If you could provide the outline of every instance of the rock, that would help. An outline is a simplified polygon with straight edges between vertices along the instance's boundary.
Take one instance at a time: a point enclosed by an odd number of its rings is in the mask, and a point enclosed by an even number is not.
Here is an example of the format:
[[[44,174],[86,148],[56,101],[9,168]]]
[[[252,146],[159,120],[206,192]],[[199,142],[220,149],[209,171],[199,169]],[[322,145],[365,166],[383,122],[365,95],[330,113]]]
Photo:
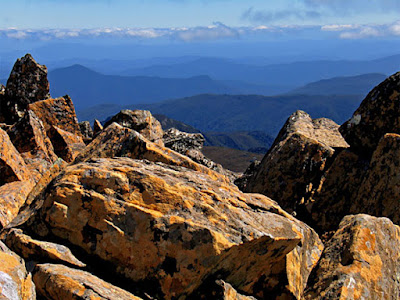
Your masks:
[[[396,226],[387,218],[377,218],[366,215],[351,215],[345,217],[340,224],[339,229],[327,244],[319,263],[310,276],[308,285],[304,299],[398,299],[400,291],[400,228]]]
[[[359,186],[358,192],[353,194],[355,201],[351,201],[350,213],[365,213],[376,216],[390,218],[396,224],[400,224],[400,213],[399,209],[400,205],[399,201],[400,197],[400,180],[399,176],[400,156],[400,135],[396,134],[386,134],[379,143],[373,155],[367,172],[362,182]]]
[[[80,162],[87,161],[93,158],[103,158],[124,157],[128,157],[136,159],[145,159],[156,162],[162,162],[167,164],[181,166],[205,173],[220,178],[224,177],[227,180],[224,176],[213,171],[201,165],[196,163],[187,157],[176,152],[151,142],[138,133],[138,132],[122,126],[116,123],[113,123],[103,130],[76,158],[74,162]]]
[[[302,111],[298,111],[291,115],[275,140],[271,148],[267,153],[259,166],[255,176],[249,179],[245,191],[250,192],[261,193],[278,201],[282,208],[290,212],[294,212],[302,210],[301,206],[308,201],[320,184],[321,177],[329,164],[335,152],[335,148],[346,148],[348,146],[338,131],[339,126],[331,120],[327,119],[320,119],[312,120],[308,114]]]
[[[93,135],[94,137],[98,135],[102,130],[103,132],[103,126],[100,121],[99,122],[96,118],[94,121],[93,130]]]
[[[0,262],[1,260],[0,269],[0,298],[12,300],[16,299],[27,300],[35,300],[36,298],[35,286],[32,280],[31,274],[27,272],[24,261],[17,255],[11,251],[0,241]]]
[[[57,155],[67,162],[72,162],[79,153],[83,151],[86,146],[82,139],[80,135],[76,135],[70,132],[63,130],[56,126],[52,126],[48,132],[48,135],[54,147],[54,150]]]
[[[202,286],[193,294],[188,297],[188,299],[193,300],[209,299],[218,300],[256,300],[256,298],[249,296],[245,296],[238,293],[231,285],[227,283],[222,280],[217,280],[212,282],[204,282]]]
[[[13,144],[20,153],[32,174],[35,181],[38,181],[40,178],[56,160],[57,156],[54,152],[53,146],[47,135],[42,123],[32,111],[28,110],[23,117],[12,126],[7,132]]]
[[[6,235],[5,242],[7,246],[15,252],[19,254],[23,259],[39,262],[50,262],[67,263],[79,267],[85,267],[86,265],[77,259],[66,246],[61,245],[53,243],[36,240],[25,234],[24,234],[22,230],[13,228],[8,231]]]
[[[112,266],[109,271],[123,275],[152,296],[164,299],[185,297],[199,287],[205,278],[219,276],[240,292],[262,298],[271,295],[271,299],[277,299],[283,295],[299,297],[305,287],[309,273],[318,260],[323,247],[315,232],[280,209],[275,202],[262,195],[244,194],[222,177],[216,177],[181,167],[126,158],[104,159],[92,159],[88,162],[71,165],[51,183],[43,197],[44,201],[43,208],[24,225],[41,236],[55,236],[79,247],[99,261],[105,261]],[[122,127],[116,124],[108,127],[99,137],[114,127]],[[137,132],[123,127],[124,132],[132,132],[137,136]]]
[[[89,121],[84,121],[79,123],[80,130],[83,138],[83,142],[84,140],[85,144],[87,144],[91,142],[93,138],[93,131]]]
[[[155,143],[161,146],[164,146],[163,141],[163,130],[159,121],[153,117],[150,111],[142,110],[121,110],[117,115],[113,116],[110,120],[105,123],[104,128],[106,128],[114,122],[120,124],[121,126],[129,128],[138,132],[150,141]]]
[[[8,79],[4,98],[0,105],[0,110],[8,123],[12,123],[16,121],[24,115],[26,109],[30,103],[46,99],[50,97],[49,90],[49,83],[47,77],[47,70],[46,66],[39,65],[32,57],[30,54],[26,54],[23,58],[17,60]]]
[[[247,189],[248,183],[251,178],[254,177],[262,161],[256,160],[250,164],[242,175],[234,181],[235,185],[237,185],[239,189],[243,191]]]
[[[3,104],[2,104],[5,100],[5,86],[1,84],[0,85],[0,108],[2,109]],[[4,116],[2,111],[0,111],[0,124],[4,126],[6,121],[6,120],[5,116]],[[0,128],[4,129],[1,125]]]
[[[204,136],[200,133],[188,133],[180,131],[175,128],[171,128],[164,132],[163,139],[164,145],[169,148],[175,151],[185,155],[188,151],[192,149],[197,150],[201,150],[203,146],[205,140]]]
[[[43,101],[39,101],[29,105],[29,109],[33,111],[39,118],[43,122],[46,132],[50,130],[52,126],[56,126],[61,129],[68,132],[81,137],[80,129],[76,115],[75,109],[72,101],[70,97],[66,95],[66,96],[54,99],[48,99]]]
[[[46,299],[53,300],[63,299],[64,300],[87,299],[101,299],[108,300],[112,299],[125,300],[139,300],[141,299],[117,287],[110,284],[87,272],[69,268],[63,265],[47,264],[41,264],[36,266],[33,278],[39,295],[40,295]]]
[[[351,205],[356,199],[361,184],[368,168],[369,162],[352,152],[351,148],[342,151],[339,153],[332,164],[322,177],[320,186],[308,203],[306,208],[311,217],[307,221],[317,232],[322,233],[328,231],[335,231],[343,217],[349,214]]]
[[[8,135],[4,130],[0,129],[0,186],[11,182],[24,180],[29,181],[31,178],[31,173],[25,163],[24,160],[19,153],[12,143]]]
[[[400,134],[400,121],[399,117],[400,111],[400,72],[391,76],[384,81],[372,90],[363,101],[358,109],[354,113],[351,119],[344,123],[340,128],[340,132],[356,153],[362,156],[370,157],[377,146],[381,138],[387,133],[396,133]]]

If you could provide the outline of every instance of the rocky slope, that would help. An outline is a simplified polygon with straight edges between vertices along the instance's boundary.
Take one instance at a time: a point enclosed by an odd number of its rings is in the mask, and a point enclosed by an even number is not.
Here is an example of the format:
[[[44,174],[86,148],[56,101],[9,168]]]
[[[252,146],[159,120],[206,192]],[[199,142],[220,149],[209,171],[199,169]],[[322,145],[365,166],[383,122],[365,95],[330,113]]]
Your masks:
[[[18,60],[5,90],[0,96],[1,118],[5,122],[0,127],[0,239],[0,299],[300,299],[329,299],[396,298],[399,294],[399,228],[387,219],[361,215],[344,217],[338,230],[324,246],[316,231],[284,210],[273,200],[265,195],[241,192],[232,182],[232,174],[205,158],[201,151],[203,136],[172,130],[164,133],[159,122],[147,111],[122,111],[103,127],[99,123],[93,129],[85,123],[78,124],[72,100],[67,96],[53,100],[47,93],[10,92],[6,89],[23,89],[30,83],[35,91],[47,91],[46,68],[27,56]],[[264,184],[273,183],[272,193],[284,208],[294,213],[302,206],[304,213],[299,217],[313,216],[314,203],[327,203],[330,197],[321,198],[326,187],[333,193],[343,188],[353,191],[360,186],[366,194],[360,193],[349,209],[343,209],[336,217],[357,210],[362,206],[373,214],[387,214],[396,223],[395,205],[389,197],[396,194],[397,134],[386,134],[378,144],[373,156],[368,157],[353,151],[352,139],[346,143],[338,131],[338,125],[327,119],[313,120],[303,112],[297,112],[287,123],[262,163],[246,174],[246,188],[259,186],[262,193],[270,193]],[[348,174],[360,180],[337,178],[338,174],[346,174],[347,170],[355,170]],[[365,195],[384,203],[385,209],[372,200],[364,201]],[[326,227],[314,220],[318,232]],[[331,218],[324,218],[330,226],[335,226]],[[266,175],[270,180],[257,182]]]

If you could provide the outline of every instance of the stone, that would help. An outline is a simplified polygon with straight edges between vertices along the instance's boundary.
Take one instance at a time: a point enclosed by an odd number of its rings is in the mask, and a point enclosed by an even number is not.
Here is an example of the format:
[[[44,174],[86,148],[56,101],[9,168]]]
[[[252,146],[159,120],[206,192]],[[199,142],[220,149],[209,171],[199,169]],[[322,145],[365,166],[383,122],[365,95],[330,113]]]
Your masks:
[[[209,299],[218,300],[256,300],[256,298],[249,296],[245,296],[238,293],[231,285],[227,283],[222,280],[216,280],[212,282],[204,282],[200,288],[194,293],[187,298],[193,300]]]
[[[163,141],[163,136],[164,132],[160,123],[157,119],[153,117],[150,111],[142,110],[121,110],[117,115],[113,116],[110,120],[105,123],[104,128],[106,128],[114,122],[120,124],[121,126],[129,128],[138,132],[150,141],[155,143],[161,146],[164,146]]]
[[[47,77],[47,70],[46,66],[40,65],[34,60],[30,54],[26,54],[25,56],[17,60],[8,79],[5,91],[5,96],[0,104],[0,110],[5,118],[7,123],[13,123],[23,116],[29,104],[38,101],[46,99],[50,97],[49,90],[49,83]]]
[[[162,162],[167,164],[181,166],[211,175],[217,178],[225,177],[225,180],[230,180],[221,174],[217,173],[202,165],[196,163],[187,157],[172,150],[151,142],[136,131],[120,125],[116,123],[113,123],[103,130],[75,159],[75,163],[87,161],[93,158],[129,157],[135,159],[145,159],[156,162]]]
[[[36,240],[23,233],[24,232],[20,229],[11,228],[6,234],[5,242],[7,246],[26,260],[31,261],[42,262],[46,262],[65,263],[79,267],[85,267],[86,265],[77,259],[67,247],[65,246],[54,243]]]
[[[5,100],[5,86],[2,84],[0,84],[0,108],[4,108],[1,106],[4,104],[2,104]],[[0,112],[0,123],[2,126],[1,125],[0,128],[4,129],[1,127],[5,125],[6,120],[6,116],[5,118],[4,113],[1,109]]]
[[[323,247],[316,233],[309,227],[287,214],[273,200],[261,195],[242,193],[224,177],[217,177],[182,167],[121,157],[112,159],[96,159],[68,166],[50,185],[42,196],[44,203],[41,209],[24,225],[40,236],[55,236],[82,249],[99,262],[104,261],[111,265],[108,272],[122,275],[155,298],[174,299],[187,296],[199,287],[205,278],[219,276],[241,293],[261,298],[271,295],[272,299],[279,299],[282,295],[300,297],[312,268],[317,263]],[[110,125],[101,135],[111,129],[114,125]],[[127,128],[122,129],[128,132],[138,133]]]
[[[81,136],[80,135],[76,135],[70,132],[64,130],[56,126],[52,126],[48,132],[48,135],[54,147],[54,150],[57,155],[67,162],[72,162],[76,157],[80,153],[81,153],[86,146]]]
[[[239,189],[243,191],[247,189],[248,183],[251,178],[254,177],[262,161],[256,160],[249,165],[243,174],[234,181],[234,184],[238,186]]]
[[[79,123],[80,130],[83,138],[84,143],[87,144],[91,142],[93,138],[93,131],[89,121],[83,121]]]
[[[304,299],[398,299],[400,291],[400,228],[386,218],[378,218],[367,215],[349,215],[344,218],[335,234],[327,244],[317,267],[312,271],[305,294]]]
[[[0,269],[0,299],[8,299],[35,300],[36,298],[35,286],[32,280],[31,274],[27,272],[24,261],[17,255],[8,249],[4,243],[0,242],[0,262],[1,260]]]
[[[94,137],[98,135],[102,130],[103,132],[103,126],[99,120],[95,119],[94,122],[93,129],[93,133]]]
[[[15,147],[12,143],[8,135],[4,130],[0,129],[0,186],[11,182],[24,180],[29,181],[31,178],[31,173],[26,165],[24,160],[19,153]]]
[[[113,299],[124,300],[140,300],[141,298],[135,296],[128,292],[110,284],[87,272],[70,268],[62,265],[50,264],[40,264],[35,267],[33,279],[34,281],[39,295],[50,300],[56,300],[61,299],[65,300],[86,299],[90,299],[109,300]]]
[[[337,148],[347,148],[348,146],[338,131],[339,126],[331,120],[322,118],[314,120],[306,113],[302,111],[298,111],[291,115],[278,135],[271,148],[264,157],[256,172],[255,176],[248,179],[245,192],[261,193],[276,200],[282,208],[292,213],[297,213],[303,209],[302,207],[314,193],[319,186],[323,174],[331,162]]]
[[[351,119],[346,122],[340,127],[340,131],[345,139],[356,153],[362,156],[370,157],[377,146],[381,138],[387,133],[395,133],[400,134],[400,72],[389,77],[384,81],[372,90],[362,102],[358,109],[354,113]]]
[[[46,132],[50,130],[53,125],[65,131],[69,132],[73,134],[81,137],[81,133],[74,106],[72,100],[67,94],[66,96],[54,99],[50,99],[39,101],[29,105],[28,109],[32,110],[39,118],[43,122]]]
[[[28,168],[34,177],[34,181],[38,181],[40,178],[56,160],[57,156],[54,152],[53,146],[45,131],[43,124],[32,111],[28,110],[23,117],[12,126],[7,132],[12,142],[23,158]]]

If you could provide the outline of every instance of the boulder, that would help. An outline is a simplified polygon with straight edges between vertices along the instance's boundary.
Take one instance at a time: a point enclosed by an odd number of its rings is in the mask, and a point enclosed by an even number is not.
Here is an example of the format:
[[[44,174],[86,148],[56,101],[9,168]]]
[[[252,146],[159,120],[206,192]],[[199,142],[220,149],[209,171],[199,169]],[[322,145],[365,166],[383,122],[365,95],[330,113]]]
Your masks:
[[[164,146],[163,141],[163,130],[160,123],[157,119],[153,117],[150,111],[142,110],[121,110],[117,115],[113,116],[110,120],[105,123],[104,128],[106,128],[114,122],[120,124],[121,126],[129,128],[138,132],[150,141],[155,143],[161,146]]]
[[[90,299],[109,300],[113,299],[124,300],[139,300],[141,299],[117,287],[110,284],[87,272],[70,268],[62,265],[50,264],[40,264],[35,267],[33,279],[37,288],[38,294],[46,299],[53,300],[64,299],[62,300]]]
[[[127,158],[93,159],[87,162],[68,166],[50,185],[42,196],[44,203],[40,211],[23,225],[41,236],[55,236],[81,248],[97,261],[104,261],[110,266],[107,272],[122,275],[152,296],[164,299],[175,299],[189,295],[206,279],[218,277],[230,284],[241,293],[262,298],[278,299],[283,296],[300,298],[310,272],[318,260],[323,248],[321,241],[313,230],[284,212],[275,202],[262,195],[244,194],[222,177],[216,177],[182,167]],[[116,126],[122,127],[116,124],[108,127],[101,135]],[[137,132],[124,128],[123,130],[139,136]]]
[[[255,175],[248,180],[245,190],[247,192],[261,193],[276,200],[286,210],[290,212],[294,212],[302,209],[301,206],[308,201],[320,184],[321,177],[329,165],[334,155],[336,148],[346,148],[348,145],[341,136],[338,130],[339,126],[331,120],[323,118],[314,120],[306,113],[302,111],[298,111],[291,115],[278,135],[271,148],[267,153],[259,166]]]
[[[260,167],[261,161],[257,160],[255,160],[249,165],[243,174],[234,181],[235,185],[238,186],[239,189],[243,191],[247,189],[248,183],[250,179],[254,177],[258,170],[259,165]]]
[[[50,97],[49,90],[49,83],[47,77],[47,68],[37,63],[30,54],[26,54],[25,56],[17,60],[8,79],[5,91],[5,96],[0,104],[0,110],[7,123],[13,123],[23,116],[27,107],[31,103],[49,98]]]
[[[34,112],[39,118],[43,122],[46,132],[50,130],[52,126],[56,126],[61,129],[68,132],[81,137],[80,127],[77,119],[75,109],[72,100],[67,94],[66,96],[54,99],[49,99],[37,102],[30,104],[28,108]]]
[[[193,300],[209,299],[218,300],[256,300],[256,298],[249,296],[245,296],[238,293],[231,285],[227,283],[222,280],[216,280],[212,282],[203,282],[202,286],[194,293],[187,298]]]
[[[93,129],[93,133],[94,137],[98,135],[102,130],[103,132],[103,126],[99,120],[95,119],[94,122]]]
[[[55,153],[60,157],[67,162],[72,162],[79,153],[81,153],[86,146],[81,136],[64,130],[56,126],[52,126],[48,132],[48,135],[53,145]]]
[[[363,101],[359,107],[354,113],[351,119],[346,122],[340,127],[340,131],[345,139],[356,153],[362,156],[370,157],[377,146],[381,138],[387,133],[396,133],[400,134],[400,72],[391,76],[384,81],[372,90]]]
[[[11,182],[24,180],[29,181],[31,178],[31,173],[26,165],[24,160],[19,153],[12,143],[8,135],[4,130],[0,129],[0,186]]]
[[[83,121],[79,123],[80,130],[83,138],[83,142],[84,141],[86,145],[87,144],[91,142],[93,138],[93,131],[89,121]]]
[[[305,299],[398,299],[400,292],[400,228],[386,218],[378,218],[366,215],[351,215],[345,217],[341,223],[338,230],[327,244],[318,265],[311,274],[305,294]]]
[[[23,258],[29,261],[44,262],[52,262],[65,263],[79,267],[85,267],[86,265],[77,259],[67,247],[65,246],[54,243],[36,240],[25,234],[21,231],[23,230],[11,228],[6,234],[5,242],[8,247],[18,254]]]
[[[34,177],[35,182],[39,180],[39,179],[56,160],[57,156],[54,152],[53,146],[45,131],[43,124],[32,111],[28,110],[23,117],[12,126],[7,132],[12,142],[23,158],[28,168]]]
[[[31,274],[27,272],[24,261],[17,255],[11,251],[0,241],[0,262],[1,260],[0,269],[0,299],[7,299],[12,300],[16,299],[27,300],[35,300],[36,298],[35,286],[32,280]]]

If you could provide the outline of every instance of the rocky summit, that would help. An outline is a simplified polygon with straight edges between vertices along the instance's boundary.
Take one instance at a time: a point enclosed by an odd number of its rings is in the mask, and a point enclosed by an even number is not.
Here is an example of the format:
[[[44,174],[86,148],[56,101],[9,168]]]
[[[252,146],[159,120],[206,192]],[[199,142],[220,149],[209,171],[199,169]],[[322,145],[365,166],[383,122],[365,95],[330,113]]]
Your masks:
[[[36,63],[29,54],[16,62],[7,85],[0,93],[1,117],[0,138],[0,299],[226,299],[400,299],[400,248],[398,179],[400,136],[394,124],[384,127],[384,118],[393,119],[397,113],[396,92],[388,90],[398,85],[398,75],[391,77],[366,98],[356,115],[357,124],[352,121],[340,126],[328,119],[313,119],[305,112],[297,111],[289,118],[261,163],[251,165],[242,178],[211,161],[201,152],[204,140],[203,135],[182,132],[176,129],[165,131],[149,111],[121,111],[102,126],[97,120],[92,126],[87,122],[78,123],[72,99],[67,96],[54,99],[48,93],[47,68]],[[390,109],[374,113],[381,103]],[[369,130],[364,135],[362,125]]]

